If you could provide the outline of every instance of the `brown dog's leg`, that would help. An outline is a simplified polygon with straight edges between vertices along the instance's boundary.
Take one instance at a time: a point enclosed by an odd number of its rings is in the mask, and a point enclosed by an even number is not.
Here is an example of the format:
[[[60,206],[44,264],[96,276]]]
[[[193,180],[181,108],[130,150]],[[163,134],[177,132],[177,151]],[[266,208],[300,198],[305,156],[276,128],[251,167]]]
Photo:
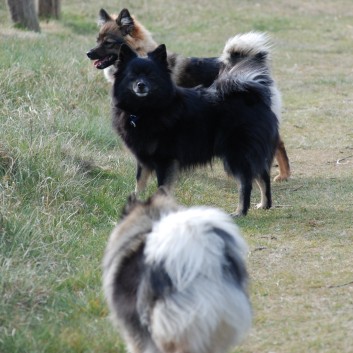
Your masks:
[[[279,171],[279,175],[277,175],[274,179],[275,182],[286,181],[290,176],[290,168],[289,161],[283,140],[282,140],[280,136],[275,156],[278,163]]]

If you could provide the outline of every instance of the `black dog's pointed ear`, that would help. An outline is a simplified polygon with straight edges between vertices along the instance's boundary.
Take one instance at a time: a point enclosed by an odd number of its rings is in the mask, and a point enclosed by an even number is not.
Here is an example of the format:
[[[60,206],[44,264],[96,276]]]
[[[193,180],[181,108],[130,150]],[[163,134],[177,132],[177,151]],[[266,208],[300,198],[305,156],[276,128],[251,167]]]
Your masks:
[[[133,59],[137,57],[137,54],[126,44],[122,44],[119,52],[118,59],[120,64],[126,63]]]
[[[125,36],[129,34],[131,34],[134,29],[134,21],[129,12],[125,7],[120,13],[117,19],[116,18],[116,22],[119,27],[121,31],[123,36]]]
[[[163,44],[161,44],[153,51],[149,53],[148,52],[148,57],[149,57],[154,60],[162,63],[167,65],[167,55],[166,46]]]
[[[102,8],[101,10],[100,8],[98,20],[98,25],[101,26],[106,23],[106,22],[111,21],[113,20],[111,16]]]

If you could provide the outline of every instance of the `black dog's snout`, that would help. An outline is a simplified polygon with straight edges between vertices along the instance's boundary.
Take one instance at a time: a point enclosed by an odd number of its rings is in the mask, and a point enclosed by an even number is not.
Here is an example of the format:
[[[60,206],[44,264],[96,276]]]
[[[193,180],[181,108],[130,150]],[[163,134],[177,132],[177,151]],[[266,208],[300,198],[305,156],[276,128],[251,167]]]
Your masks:
[[[143,90],[146,88],[146,84],[144,82],[140,81],[137,83],[137,85],[138,89]]]
[[[149,83],[147,82],[145,82],[145,80],[141,78],[139,78],[133,83],[132,88],[136,95],[140,97],[145,96],[149,93]]]

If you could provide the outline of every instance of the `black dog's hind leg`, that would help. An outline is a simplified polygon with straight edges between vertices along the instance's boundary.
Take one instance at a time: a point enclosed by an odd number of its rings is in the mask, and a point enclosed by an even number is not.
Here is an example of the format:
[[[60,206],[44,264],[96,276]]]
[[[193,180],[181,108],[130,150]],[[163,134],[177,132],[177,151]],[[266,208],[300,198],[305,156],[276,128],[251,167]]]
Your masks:
[[[236,217],[240,216],[244,216],[247,214],[248,210],[250,207],[250,200],[252,188],[252,179],[250,178],[244,178],[244,176],[242,176],[242,177],[238,179],[238,194],[239,192],[238,201],[238,205],[236,210],[234,214],[233,212],[231,215]]]
[[[257,178],[256,181],[260,189],[261,195],[261,200],[259,204],[257,204],[257,208],[267,209],[271,208],[272,204],[271,189],[271,184],[269,172],[266,169],[262,174],[262,175]]]
[[[247,165],[240,162],[240,163],[235,160],[223,159],[224,168],[228,175],[232,176],[236,179],[238,186],[238,204],[237,208],[235,212],[231,213],[231,216],[235,217],[244,216],[246,215],[250,206],[250,200],[252,188],[252,184],[253,178],[251,171],[250,166]]]
[[[152,171],[148,168],[137,162],[136,180],[135,193],[137,194],[143,191],[146,187],[148,179],[151,174]]]
[[[163,186],[165,186],[170,192],[172,188],[172,187],[178,176],[179,168],[179,164],[176,160],[172,161],[159,162],[156,167],[156,171],[158,187]]]

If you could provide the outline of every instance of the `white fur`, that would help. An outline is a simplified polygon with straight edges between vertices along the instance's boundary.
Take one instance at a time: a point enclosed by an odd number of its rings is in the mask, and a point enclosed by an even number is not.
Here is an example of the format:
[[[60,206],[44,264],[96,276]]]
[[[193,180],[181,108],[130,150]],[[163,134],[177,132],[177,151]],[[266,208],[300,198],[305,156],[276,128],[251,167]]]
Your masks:
[[[239,90],[246,90],[246,85],[252,82],[257,83],[262,83],[265,77],[269,80],[271,80],[267,67],[254,67],[248,66],[245,60],[244,60],[232,68],[225,76],[227,77],[226,82],[228,84],[232,87],[236,87]],[[227,87],[227,85],[224,86]],[[230,88],[233,89],[235,88]],[[271,102],[272,104],[272,99]]]
[[[272,96],[271,103],[271,109],[276,116],[279,123],[280,124],[282,120],[282,101],[281,94],[278,88],[277,88],[274,83],[270,88]]]
[[[146,244],[145,254],[147,263],[158,262],[163,262],[167,272],[171,274],[174,283],[180,291],[189,285],[199,273],[208,273],[213,277],[214,275],[218,276],[220,272],[212,273],[209,271],[221,271],[221,269],[215,265],[222,266],[219,262],[223,254],[223,241],[211,232],[211,228],[219,228],[232,235],[238,246],[238,251],[243,258],[247,251],[246,244],[239,234],[238,229],[231,217],[218,209],[202,207],[196,207],[169,214],[164,217],[157,223],[153,227],[152,231],[149,235]],[[189,270],[185,272],[185,267]]]
[[[146,264],[162,264],[176,289],[176,294],[170,296],[164,301],[158,301],[152,311],[151,328],[151,333],[157,343],[177,341],[183,342],[189,349],[190,353],[204,352],[207,347],[212,347],[213,352],[226,350],[238,343],[243,339],[251,324],[251,308],[244,289],[226,281],[222,274],[222,267],[225,263],[224,254],[224,241],[218,236],[213,233],[213,228],[220,228],[232,236],[235,242],[237,256],[244,260],[247,248],[230,216],[216,209],[200,207],[180,211],[167,215],[154,225],[152,232],[147,237],[145,252],[145,258]]]
[[[247,56],[253,56],[261,52],[265,52],[269,54],[271,47],[269,37],[266,33],[258,32],[254,32],[253,31],[243,34],[236,35],[228,40],[225,45],[222,55],[220,56],[220,60],[228,65],[231,54],[235,52],[243,54]]]
[[[104,75],[106,79],[109,83],[114,84],[114,75],[116,71],[116,67],[113,65],[111,65],[103,70],[104,74]]]

